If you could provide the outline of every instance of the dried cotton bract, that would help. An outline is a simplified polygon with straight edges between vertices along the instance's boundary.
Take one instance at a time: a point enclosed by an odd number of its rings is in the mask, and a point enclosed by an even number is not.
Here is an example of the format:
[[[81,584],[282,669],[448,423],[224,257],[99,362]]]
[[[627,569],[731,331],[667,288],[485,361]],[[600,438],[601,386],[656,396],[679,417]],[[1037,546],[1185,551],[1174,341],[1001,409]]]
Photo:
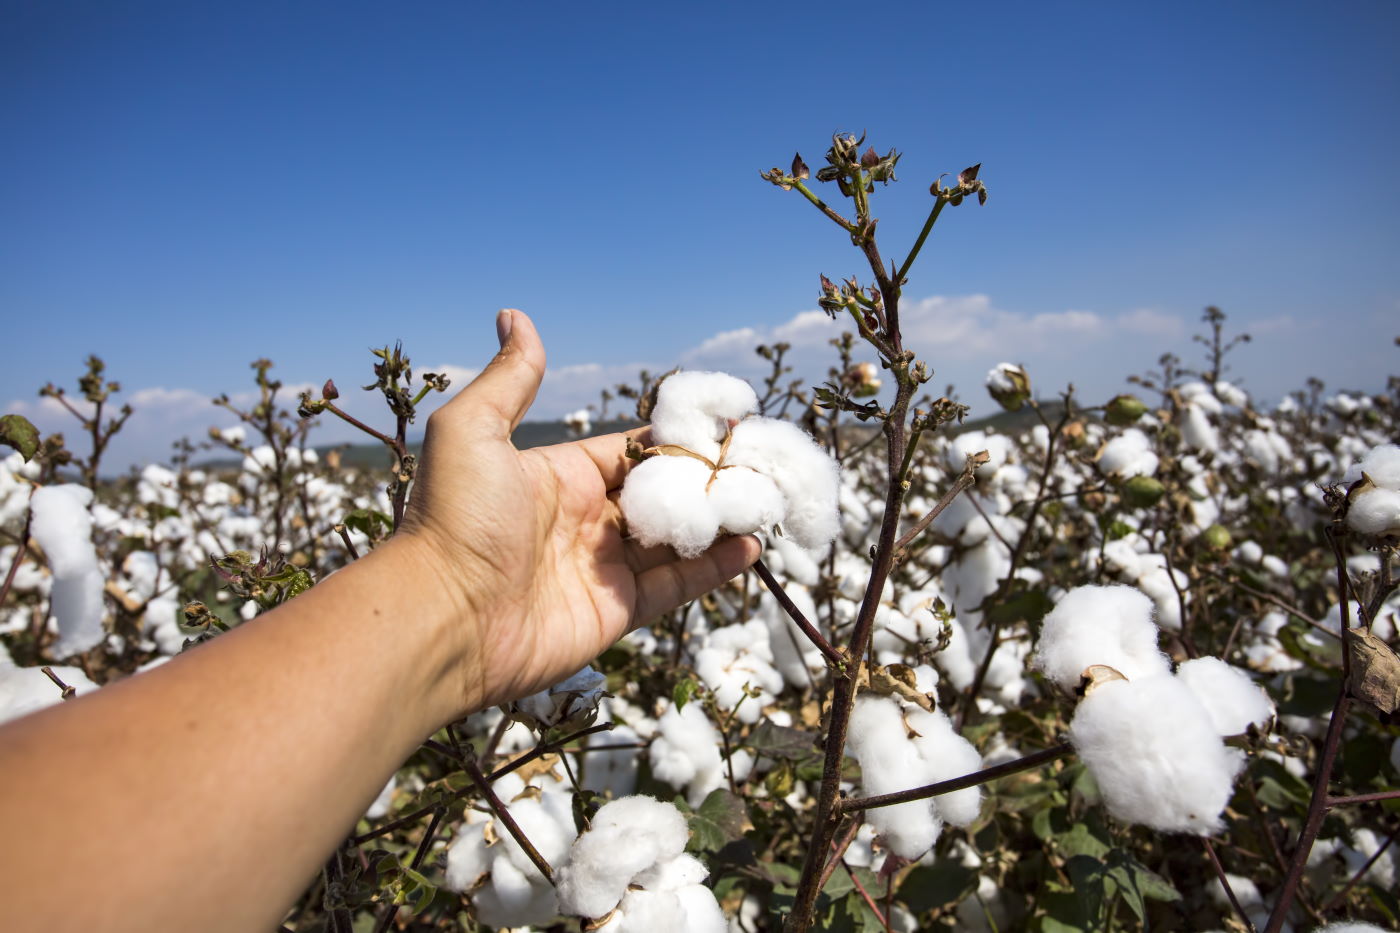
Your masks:
[[[619,501],[631,533],[643,546],[670,545],[683,557],[697,557],[722,532],[745,534],[780,526],[783,533],[805,549],[827,546],[838,530],[837,501],[840,477],[836,463],[807,435],[789,422],[749,416],[758,403],[749,384],[723,373],[681,372],[663,380],[651,418],[657,453],[630,471]]]

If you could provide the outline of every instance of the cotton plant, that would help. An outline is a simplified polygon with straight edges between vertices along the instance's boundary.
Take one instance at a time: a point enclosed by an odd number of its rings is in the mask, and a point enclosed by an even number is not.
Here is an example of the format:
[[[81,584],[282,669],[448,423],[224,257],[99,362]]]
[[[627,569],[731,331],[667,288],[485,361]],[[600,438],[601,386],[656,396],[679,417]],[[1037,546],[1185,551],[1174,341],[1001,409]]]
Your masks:
[[[691,371],[672,374],[661,381],[652,414],[653,455],[630,471],[619,501],[630,532],[643,546],[670,545],[683,557],[695,557],[711,545],[720,533],[741,534],[778,529],[802,548],[815,549],[826,546],[836,534],[839,473],[836,463],[807,435],[789,422],[754,416],[758,398],[748,383],[723,373]]]

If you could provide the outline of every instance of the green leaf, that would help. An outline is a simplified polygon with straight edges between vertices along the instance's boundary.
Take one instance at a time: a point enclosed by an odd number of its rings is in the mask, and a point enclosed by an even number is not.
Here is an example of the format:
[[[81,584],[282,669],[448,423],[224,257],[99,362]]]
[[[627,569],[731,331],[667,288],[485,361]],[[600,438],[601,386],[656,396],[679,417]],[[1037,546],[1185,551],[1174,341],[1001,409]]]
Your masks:
[[[378,536],[375,528],[381,528],[386,531],[392,527],[392,519],[384,513],[371,509],[355,509],[348,513],[342,522],[347,528],[359,531],[374,541]]]
[[[911,871],[900,886],[898,893],[910,910],[917,914],[959,902],[976,890],[978,885],[978,872],[974,870],[947,859],[936,862],[933,866],[920,865]]]
[[[1038,623],[1053,607],[1053,603],[1043,591],[1038,589],[1031,589],[1013,596],[992,607],[988,612],[988,616],[993,622],[1003,625],[1024,621],[1033,624]]]
[[[672,698],[677,712],[683,709],[687,702],[694,697],[701,687],[694,678],[687,677],[677,682],[673,690]]]
[[[0,442],[19,451],[25,462],[30,461],[38,450],[40,442],[37,428],[23,416],[15,414],[0,416]]]
[[[723,787],[710,793],[695,812],[688,816],[692,833],[689,846],[692,850],[702,852],[715,852],[731,842],[741,838],[748,820],[747,810],[743,800]]]
[[[1145,900],[1175,901],[1181,899],[1181,894],[1166,880],[1140,863],[1124,850],[1115,849],[1108,855],[1105,892],[1110,897],[1116,894],[1123,899],[1141,922],[1145,921],[1146,909]]]
[[[766,719],[754,729],[745,744],[761,756],[777,760],[801,761],[816,756],[815,735],[799,729],[777,725]]]
[[[1077,823],[1070,827],[1069,831],[1056,836],[1056,842],[1067,856],[1084,856],[1099,859],[1109,852],[1111,846],[1108,834],[1096,810],[1088,813],[1084,821]]]
[[[1099,926],[1099,921],[1105,895],[1105,865],[1097,858],[1087,855],[1075,855],[1066,862],[1065,868],[1072,881],[1075,895],[1078,899],[1082,918],[1095,927]]]
[[[1251,776],[1258,784],[1257,794],[1261,803],[1272,808],[1288,810],[1300,809],[1308,805],[1311,794],[1309,786],[1299,778],[1289,772],[1281,763],[1267,759],[1259,758],[1252,763]]]
[[[1320,678],[1299,672],[1284,676],[1282,689],[1278,704],[1278,713],[1309,718],[1327,713],[1334,706],[1340,686],[1340,679],[1336,677]]]

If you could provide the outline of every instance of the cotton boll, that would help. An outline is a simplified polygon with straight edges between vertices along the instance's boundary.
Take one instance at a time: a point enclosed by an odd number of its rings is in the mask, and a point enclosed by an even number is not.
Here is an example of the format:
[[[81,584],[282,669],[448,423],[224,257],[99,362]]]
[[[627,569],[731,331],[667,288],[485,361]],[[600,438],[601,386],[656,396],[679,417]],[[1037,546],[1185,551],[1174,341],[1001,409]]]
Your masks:
[[[560,913],[554,890],[546,883],[534,883],[509,861],[498,857],[492,862],[491,883],[475,892],[471,899],[478,919],[487,926],[503,928],[548,924]]]
[[[1392,489],[1400,489],[1400,447],[1392,443],[1371,448],[1362,459],[1347,470],[1342,481],[1343,485],[1349,485],[1361,479],[1361,474],[1365,473],[1377,487]]]
[[[723,373],[698,371],[676,372],[663,380],[658,388],[656,403],[651,413],[653,436],[657,444],[670,444],[682,446],[713,461],[718,459],[721,442],[731,422],[738,421],[757,408],[757,398],[752,387],[742,380]]]
[[[800,428],[788,422],[754,417],[734,427],[725,463],[748,467],[772,479],[786,499],[786,514],[782,521],[782,532],[804,548],[824,547],[835,537],[839,520],[837,504],[840,476],[837,462]]]
[[[53,576],[51,610],[59,628],[59,638],[51,650],[54,656],[65,657],[89,650],[103,639],[103,577],[92,541],[92,519],[87,509],[93,498],[92,490],[75,484],[60,484],[38,489],[31,498],[32,533],[47,557]]]
[[[1224,745],[1209,713],[1184,683],[1169,674],[1148,675],[1130,681],[1110,681],[1099,685],[1079,704],[1069,730],[1070,739],[1098,784],[1110,813],[1119,819],[1167,832],[1216,833],[1224,827],[1220,816],[1230,797],[1234,778],[1243,764],[1242,755]]]
[[[941,711],[929,712],[915,708],[905,714],[910,729],[919,734],[912,741],[925,763],[925,772],[921,779],[926,784],[952,779],[976,772],[982,768],[982,759],[975,747],[966,739],[956,733],[947,716]],[[937,814],[954,826],[967,827],[977,818],[981,802],[981,787],[970,787],[934,798]]]
[[[541,730],[551,728],[582,728],[592,723],[596,717],[599,703],[604,696],[606,676],[586,665],[582,670],[546,690],[523,698],[512,704],[512,712],[528,725]]]
[[[680,903],[681,915],[684,919],[684,926],[680,927],[679,933],[728,933],[728,922],[716,899],[712,890],[703,884],[691,884],[676,889],[674,893]]]
[[[1324,925],[1316,929],[1315,933],[1391,933],[1383,928],[1366,922],[1343,922]]]
[[[957,611],[965,615],[981,606],[982,602],[997,589],[999,583],[1010,570],[1010,558],[1004,546],[994,539],[987,539],[980,544],[965,551],[958,560],[943,570],[941,584]]]
[[[1247,909],[1263,906],[1263,899],[1256,884],[1249,878],[1227,873],[1225,877],[1241,906]],[[1208,889],[1212,901],[1219,909],[1226,910],[1232,907],[1224,887],[1217,876],[1210,881]]]
[[[603,805],[595,815],[590,829],[575,840],[565,861],[559,865],[556,876],[560,909],[565,913],[585,917],[602,917],[619,904],[635,878],[662,862],[680,856],[684,850],[689,834],[684,816],[673,805],[640,795],[615,800]]]
[[[631,534],[642,546],[671,545],[682,558],[696,557],[711,545],[719,531],[719,520],[707,496],[705,487],[711,476],[711,470],[697,459],[683,456],[654,456],[639,464],[630,471],[620,496],[619,503]]]
[[[679,710],[672,704],[658,720],[658,734],[649,747],[648,752],[653,776],[677,788],[686,788],[688,803],[697,807],[709,792],[719,786],[721,779],[720,736],[697,703],[688,703]]]
[[[1353,530],[1365,535],[1386,536],[1400,535],[1400,489],[1375,487],[1357,493],[1350,502],[1346,517],[1347,524]]]
[[[1183,441],[1190,447],[1198,451],[1211,452],[1218,450],[1219,446],[1218,433],[1201,403],[1186,404],[1182,413],[1183,417],[1180,426]]]
[[[904,719],[894,699],[867,695],[858,698],[852,711],[848,735],[848,751],[861,765],[861,784],[867,796],[891,793],[928,782],[922,779],[928,769],[918,750],[908,737]],[[930,800],[919,800],[866,811],[866,819],[877,831],[892,851],[904,858],[917,859],[934,844],[943,824]]]
[[[749,469],[737,467],[718,470],[709,486],[708,498],[721,529],[733,534],[747,534],[770,528],[783,520],[786,512],[785,500],[777,485],[768,477]]]
[[[1115,668],[1130,680],[1169,671],[1169,661],[1157,646],[1158,631],[1152,620],[1152,602],[1134,587],[1120,586],[1083,586],[1068,592],[1045,617],[1032,665],[1065,690],[1074,690],[1084,670],[1091,665],[1102,664]]]
[[[1203,657],[1182,662],[1176,674],[1196,696],[1209,713],[1212,721],[1223,737],[1244,733],[1250,724],[1262,726],[1273,716],[1274,706],[1262,688],[1251,680],[1245,672],[1216,657]]]
[[[1106,443],[1100,450],[1097,456],[1098,468],[1106,475],[1124,479],[1139,475],[1151,477],[1155,475],[1159,465],[1159,460],[1147,435],[1135,428],[1130,428]]]

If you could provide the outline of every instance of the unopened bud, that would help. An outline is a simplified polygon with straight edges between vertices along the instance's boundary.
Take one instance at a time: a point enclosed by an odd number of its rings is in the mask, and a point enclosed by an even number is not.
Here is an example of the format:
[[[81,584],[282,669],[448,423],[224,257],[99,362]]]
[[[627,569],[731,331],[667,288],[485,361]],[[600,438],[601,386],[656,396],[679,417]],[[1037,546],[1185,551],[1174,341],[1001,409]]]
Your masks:
[[[1159,480],[1148,476],[1138,475],[1130,478],[1122,485],[1121,492],[1123,503],[1132,508],[1145,508],[1153,506],[1160,501],[1165,491],[1163,484]]]
[[[1211,525],[1202,533],[1201,538],[1206,546],[1214,550],[1224,550],[1230,547],[1232,543],[1231,533],[1222,525],[1217,523]]]
[[[1128,394],[1120,394],[1111,400],[1107,405],[1105,411],[1105,418],[1111,424],[1117,426],[1127,426],[1133,424],[1148,410],[1146,405],[1134,395]]]
[[[1028,375],[1022,367],[1009,363],[1002,363],[988,372],[986,386],[993,399],[1006,411],[1018,411],[1030,397],[1031,389]]]
[[[324,384],[322,390],[322,398],[325,400],[333,400],[339,397],[339,392],[332,379],[327,379]]]
[[[867,361],[854,364],[848,371],[847,378],[849,383],[852,387],[852,395],[856,397],[869,397],[877,394],[881,386],[881,381],[876,366],[872,363]]]

